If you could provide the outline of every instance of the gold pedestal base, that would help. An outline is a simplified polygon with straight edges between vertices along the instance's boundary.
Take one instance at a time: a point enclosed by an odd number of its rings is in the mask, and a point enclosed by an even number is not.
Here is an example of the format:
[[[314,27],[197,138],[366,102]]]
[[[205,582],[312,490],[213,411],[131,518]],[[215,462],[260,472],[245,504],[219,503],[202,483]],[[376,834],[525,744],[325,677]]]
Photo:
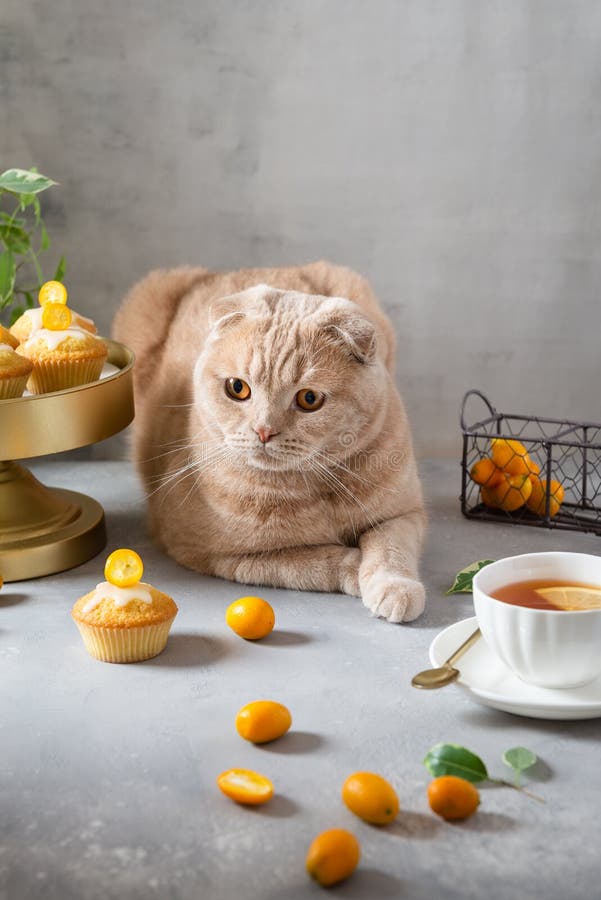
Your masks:
[[[104,513],[99,503],[84,495],[67,490],[46,488],[25,468],[13,462],[0,462],[0,573],[5,581],[18,581],[59,572],[81,564],[101,551],[106,543]],[[133,420],[133,354],[128,348],[114,341],[107,341],[109,370],[96,382],[52,393],[0,400],[0,460],[26,459],[74,449],[104,440],[125,428]]]
[[[6,582],[24,580],[63,571],[83,563],[101,551],[106,544],[104,513],[101,505],[91,498],[69,490],[46,488],[24,467],[11,462],[2,462],[0,466],[0,573]]]

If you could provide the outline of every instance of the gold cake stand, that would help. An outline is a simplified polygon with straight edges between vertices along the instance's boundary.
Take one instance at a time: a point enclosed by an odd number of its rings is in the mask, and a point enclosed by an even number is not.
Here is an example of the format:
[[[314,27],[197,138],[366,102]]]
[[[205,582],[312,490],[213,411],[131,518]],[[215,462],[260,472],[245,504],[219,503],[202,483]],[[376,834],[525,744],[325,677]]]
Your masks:
[[[12,461],[36,457],[74,449],[101,441],[123,430],[134,418],[133,387],[133,354],[128,348],[114,341],[107,341],[109,350],[107,362],[117,367],[118,371],[94,383],[54,393],[0,401],[0,573],[7,583],[63,571],[83,563],[101,551],[107,542],[103,508],[99,503],[86,495],[69,490],[46,487],[38,481],[26,467]]]

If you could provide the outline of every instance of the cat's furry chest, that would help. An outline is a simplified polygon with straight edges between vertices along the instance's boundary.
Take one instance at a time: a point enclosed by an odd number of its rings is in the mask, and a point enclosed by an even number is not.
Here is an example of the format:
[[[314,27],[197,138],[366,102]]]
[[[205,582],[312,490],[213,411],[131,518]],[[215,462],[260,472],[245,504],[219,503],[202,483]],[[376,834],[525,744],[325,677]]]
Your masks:
[[[281,547],[298,545],[298,535],[310,527],[316,543],[346,542],[344,535],[345,529],[340,527],[336,517],[332,517],[326,497],[309,497],[293,493],[283,487],[279,490],[273,486],[242,490],[232,488],[228,485],[213,484],[210,493],[204,497],[209,507],[208,513],[210,525],[236,535],[240,546],[246,552],[253,552]]]

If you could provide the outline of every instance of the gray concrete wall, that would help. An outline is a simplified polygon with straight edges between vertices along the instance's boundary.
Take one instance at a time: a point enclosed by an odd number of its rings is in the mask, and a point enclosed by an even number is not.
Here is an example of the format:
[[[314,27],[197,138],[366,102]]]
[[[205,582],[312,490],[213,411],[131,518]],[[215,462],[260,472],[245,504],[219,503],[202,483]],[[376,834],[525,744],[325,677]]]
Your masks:
[[[293,263],[324,257],[355,267],[369,277],[395,324],[399,340],[398,378],[411,414],[419,453],[430,456],[458,454],[458,405],[465,388],[478,385],[502,409],[601,419],[598,286],[601,269],[601,5],[595,0],[373,0],[237,2],[230,0],[137,0],[1,0],[2,39],[0,165],[35,165],[62,183],[47,198],[48,220],[56,254],[66,252],[72,305],[95,317],[105,331],[125,289],[150,268],[188,262],[217,267]],[[119,453],[117,441],[98,450]]]

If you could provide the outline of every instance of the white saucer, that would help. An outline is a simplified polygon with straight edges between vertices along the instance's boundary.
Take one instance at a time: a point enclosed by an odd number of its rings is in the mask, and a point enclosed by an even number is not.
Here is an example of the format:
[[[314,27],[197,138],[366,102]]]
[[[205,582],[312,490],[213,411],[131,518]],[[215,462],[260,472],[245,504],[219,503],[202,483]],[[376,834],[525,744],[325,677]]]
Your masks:
[[[587,719],[601,717],[601,677],[584,686],[562,690],[538,687],[522,681],[510,671],[481,638],[456,664],[461,673],[456,683],[478,703],[518,715],[552,720]],[[476,616],[454,623],[438,634],[430,645],[429,654],[432,665],[438,668],[477,627]]]

